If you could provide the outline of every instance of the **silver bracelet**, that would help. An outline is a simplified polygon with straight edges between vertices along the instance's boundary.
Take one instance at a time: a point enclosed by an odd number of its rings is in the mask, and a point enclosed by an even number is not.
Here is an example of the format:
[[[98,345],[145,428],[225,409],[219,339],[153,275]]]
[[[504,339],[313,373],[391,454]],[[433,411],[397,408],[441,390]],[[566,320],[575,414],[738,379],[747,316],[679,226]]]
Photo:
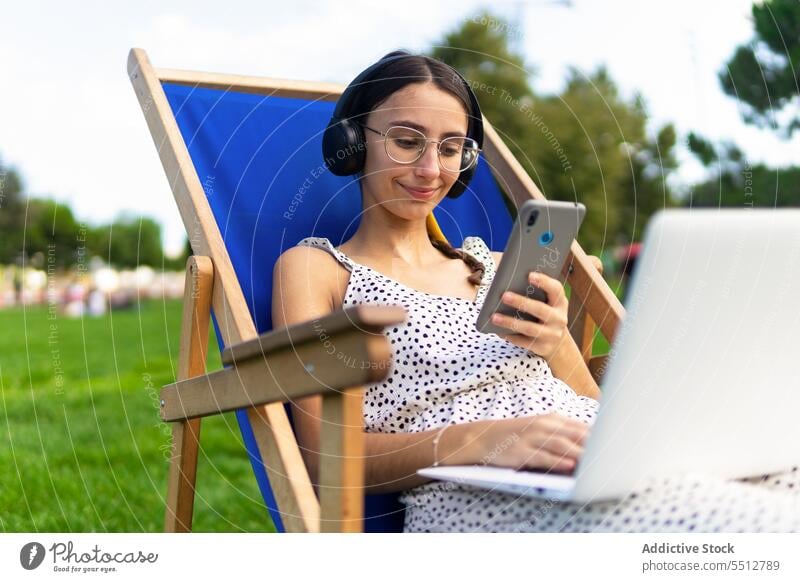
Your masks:
[[[434,460],[433,465],[434,467],[439,466],[438,455],[438,447],[439,441],[441,437],[444,432],[450,425],[448,424],[441,428],[438,432],[434,438],[433,443],[433,452]]]

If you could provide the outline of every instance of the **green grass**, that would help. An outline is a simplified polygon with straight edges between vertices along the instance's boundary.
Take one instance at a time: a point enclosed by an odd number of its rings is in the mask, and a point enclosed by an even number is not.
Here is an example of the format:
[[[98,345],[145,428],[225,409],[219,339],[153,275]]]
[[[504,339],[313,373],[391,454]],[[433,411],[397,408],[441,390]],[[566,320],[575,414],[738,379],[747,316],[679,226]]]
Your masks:
[[[147,301],[130,310],[117,311],[100,318],[70,319],[41,307],[0,311],[0,468],[0,531],[117,532],[162,531],[170,429],[158,420],[158,392],[161,386],[175,380],[181,315],[181,301]],[[194,522],[195,531],[274,531],[254,479],[233,414],[203,419]],[[218,349],[211,333],[209,370],[220,367]],[[599,333],[595,336],[594,353],[608,353],[608,344]],[[620,284],[610,285],[619,294]]]
[[[117,532],[162,531],[170,429],[158,420],[158,390],[175,379],[181,314],[181,301],[146,301],[131,310],[114,312],[101,318],[69,319],[40,307],[0,311],[0,487],[0,531]],[[274,531],[253,476],[233,414],[203,419],[194,521],[195,531]],[[211,337],[209,370],[220,367],[215,340]]]

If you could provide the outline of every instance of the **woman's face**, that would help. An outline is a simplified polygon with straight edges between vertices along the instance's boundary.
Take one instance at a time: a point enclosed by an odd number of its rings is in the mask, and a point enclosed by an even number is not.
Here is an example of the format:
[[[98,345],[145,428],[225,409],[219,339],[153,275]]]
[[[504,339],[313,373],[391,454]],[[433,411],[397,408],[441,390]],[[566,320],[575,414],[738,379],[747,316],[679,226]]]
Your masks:
[[[361,183],[365,209],[377,203],[385,210],[408,220],[417,220],[425,218],[445,196],[458,177],[458,173],[442,170],[438,159],[437,144],[429,143],[420,158],[411,164],[401,164],[394,161],[387,155],[382,136],[365,129],[364,133],[367,142],[364,172]],[[463,104],[458,98],[429,82],[410,84],[397,91],[364,119],[364,124],[383,133],[392,126],[405,126],[417,129],[431,139],[440,140],[452,134],[467,136],[468,115]]]

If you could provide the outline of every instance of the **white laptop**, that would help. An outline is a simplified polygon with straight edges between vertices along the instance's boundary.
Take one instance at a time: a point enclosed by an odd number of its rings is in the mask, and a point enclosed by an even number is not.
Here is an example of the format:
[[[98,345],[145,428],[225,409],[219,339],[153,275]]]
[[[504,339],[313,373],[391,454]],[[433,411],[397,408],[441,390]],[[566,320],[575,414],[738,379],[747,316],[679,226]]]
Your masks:
[[[524,495],[580,502],[624,497],[646,478],[694,473],[733,478],[779,471],[800,463],[800,209],[679,209],[659,211],[648,225],[626,303],[627,313],[617,336],[603,381],[600,410],[573,477],[487,466],[444,466],[421,469],[419,475]]]

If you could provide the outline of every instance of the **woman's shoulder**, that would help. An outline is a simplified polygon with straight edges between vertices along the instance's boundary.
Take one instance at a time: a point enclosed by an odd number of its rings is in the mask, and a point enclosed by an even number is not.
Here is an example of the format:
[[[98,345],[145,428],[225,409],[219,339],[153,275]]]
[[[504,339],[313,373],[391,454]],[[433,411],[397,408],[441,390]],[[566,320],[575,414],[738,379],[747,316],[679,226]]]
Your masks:
[[[334,250],[329,240],[323,237],[306,237],[293,246],[283,251],[276,261],[276,269],[281,268],[296,272],[304,272],[307,278],[314,279],[327,280],[327,276],[336,268],[336,259],[332,255]]]
[[[341,295],[340,284],[342,280],[342,266],[335,255],[337,252],[325,237],[305,237],[294,246],[288,248],[278,257],[273,268],[273,295],[279,293],[282,301],[292,306],[284,309],[297,310],[299,320],[338,308],[337,298]]]

